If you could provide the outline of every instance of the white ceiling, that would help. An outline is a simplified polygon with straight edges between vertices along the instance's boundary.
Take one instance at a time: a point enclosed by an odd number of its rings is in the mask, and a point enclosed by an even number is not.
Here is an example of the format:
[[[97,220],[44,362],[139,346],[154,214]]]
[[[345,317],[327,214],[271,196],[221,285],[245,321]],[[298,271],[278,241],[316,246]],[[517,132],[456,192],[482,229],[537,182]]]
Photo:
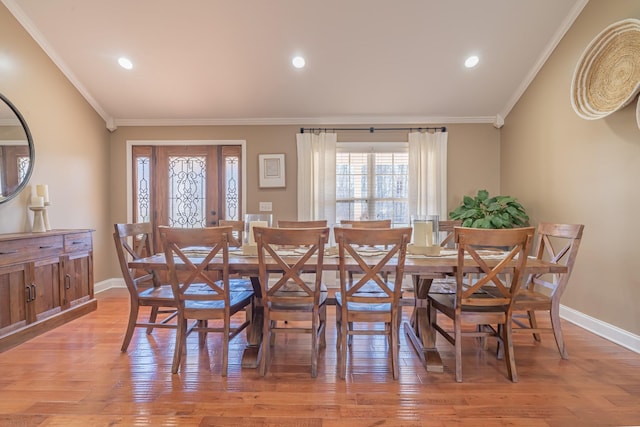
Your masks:
[[[506,116],[588,0],[165,0],[1,0],[5,4],[103,118],[110,129],[125,125],[204,124],[337,124],[493,122]],[[291,67],[291,58],[298,53],[305,57],[308,65],[302,70]],[[470,54],[480,55],[480,64],[474,69],[466,69],[462,63]],[[123,70],[116,62],[119,56],[127,56],[135,63],[132,71]]]

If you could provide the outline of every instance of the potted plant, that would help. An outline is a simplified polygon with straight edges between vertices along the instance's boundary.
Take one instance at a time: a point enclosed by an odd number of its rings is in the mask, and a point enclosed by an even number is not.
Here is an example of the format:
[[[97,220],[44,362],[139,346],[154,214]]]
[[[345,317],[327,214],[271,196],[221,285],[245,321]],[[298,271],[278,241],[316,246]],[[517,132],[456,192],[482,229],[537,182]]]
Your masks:
[[[489,197],[488,191],[480,189],[475,197],[468,196],[464,196],[462,204],[448,214],[450,218],[456,220],[462,220],[462,227],[481,228],[491,228],[495,229],[504,228],[514,228],[528,226],[529,222],[529,218],[525,211],[524,207],[511,196],[499,196]]]

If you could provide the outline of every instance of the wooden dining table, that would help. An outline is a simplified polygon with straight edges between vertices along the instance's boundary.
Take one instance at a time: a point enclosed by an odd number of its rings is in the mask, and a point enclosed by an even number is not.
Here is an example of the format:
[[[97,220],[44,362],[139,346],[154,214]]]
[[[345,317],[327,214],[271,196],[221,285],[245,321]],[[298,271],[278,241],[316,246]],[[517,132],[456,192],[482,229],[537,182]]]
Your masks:
[[[454,274],[457,267],[457,252],[453,250],[442,250],[439,256],[412,255],[407,253],[404,270],[406,275],[411,276],[414,294],[413,309],[410,320],[403,323],[403,329],[427,371],[434,372],[442,372],[444,367],[436,347],[435,331],[431,327],[430,317],[436,313],[429,313],[427,297],[434,279]],[[258,278],[258,255],[244,255],[240,250],[230,250],[229,261],[229,273],[251,278],[256,298],[251,314],[251,323],[247,330],[247,344],[242,359],[242,368],[255,368],[259,365],[262,336],[263,314],[261,303],[261,290]],[[540,260],[530,257],[526,269],[527,274],[564,273],[568,270],[565,266]],[[164,254],[157,254],[152,256],[130,261],[129,268],[167,270]],[[323,271],[337,271],[339,266],[338,258],[334,255],[324,255]],[[360,268],[355,262],[351,263],[347,260],[347,270],[359,273]],[[481,273],[480,268],[472,262],[465,273]],[[275,262],[267,264],[267,269],[275,272],[279,271],[279,267]],[[217,257],[210,264],[212,269],[217,269],[216,265],[223,261]],[[487,261],[489,266],[500,261],[500,256]],[[390,272],[395,267],[393,258],[386,267]],[[372,263],[377,259],[372,255]],[[285,261],[288,257],[282,256]]]

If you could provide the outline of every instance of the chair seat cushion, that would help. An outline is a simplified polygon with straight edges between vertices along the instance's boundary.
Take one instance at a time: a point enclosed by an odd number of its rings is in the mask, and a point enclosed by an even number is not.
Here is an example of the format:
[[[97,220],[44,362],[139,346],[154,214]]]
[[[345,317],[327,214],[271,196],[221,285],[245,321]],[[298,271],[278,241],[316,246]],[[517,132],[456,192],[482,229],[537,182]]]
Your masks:
[[[374,302],[368,303],[360,303],[350,302],[347,304],[347,308],[349,311],[360,312],[387,312],[391,311],[391,303],[379,303]],[[337,307],[343,307],[343,300],[341,292],[336,292],[335,296],[336,302]],[[372,298],[376,297],[376,293],[357,293],[357,296],[362,297],[366,297],[368,296]],[[377,293],[379,296],[380,292]]]
[[[250,279],[240,278],[229,278],[229,287],[231,292],[242,291],[253,291],[254,289]]]
[[[286,283],[284,286],[271,295],[272,298],[304,298],[309,297],[307,293],[299,288],[297,284],[291,283]],[[280,310],[302,310],[306,309],[311,310],[313,309],[313,303],[297,302],[294,301],[288,302],[281,301],[271,302],[271,309]],[[321,283],[319,302],[319,306],[325,304],[328,296],[328,291],[325,284]],[[314,283],[306,283],[310,288],[314,290]]]
[[[428,297],[434,304],[451,309],[455,308],[456,300],[456,294],[432,294],[430,293]],[[486,312],[502,312],[507,310],[507,306],[475,306],[462,305],[461,310],[464,312],[477,312],[481,313]],[[474,298],[494,298],[493,296],[487,293],[482,293],[478,294],[474,294]]]
[[[185,310],[222,310],[224,307],[224,301],[218,300],[213,301],[201,300],[185,300]],[[244,307],[250,303],[254,294],[253,291],[237,291],[230,293],[230,305],[232,313]]]
[[[174,299],[174,295],[172,289],[170,285],[163,285],[158,287],[151,287],[143,290],[137,295],[141,299],[168,300],[173,301]]]

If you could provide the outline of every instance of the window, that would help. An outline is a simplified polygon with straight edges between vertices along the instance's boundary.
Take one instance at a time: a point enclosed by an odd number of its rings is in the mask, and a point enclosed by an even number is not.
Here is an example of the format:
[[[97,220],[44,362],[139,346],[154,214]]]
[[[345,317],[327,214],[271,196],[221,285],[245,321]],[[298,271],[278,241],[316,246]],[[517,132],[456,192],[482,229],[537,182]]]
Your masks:
[[[336,220],[350,219],[357,220],[391,219],[394,226],[409,224],[409,193],[408,189],[409,179],[409,160],[407,144],[403,143],[370,144],[356,143],[338,143],[336,151]]]

